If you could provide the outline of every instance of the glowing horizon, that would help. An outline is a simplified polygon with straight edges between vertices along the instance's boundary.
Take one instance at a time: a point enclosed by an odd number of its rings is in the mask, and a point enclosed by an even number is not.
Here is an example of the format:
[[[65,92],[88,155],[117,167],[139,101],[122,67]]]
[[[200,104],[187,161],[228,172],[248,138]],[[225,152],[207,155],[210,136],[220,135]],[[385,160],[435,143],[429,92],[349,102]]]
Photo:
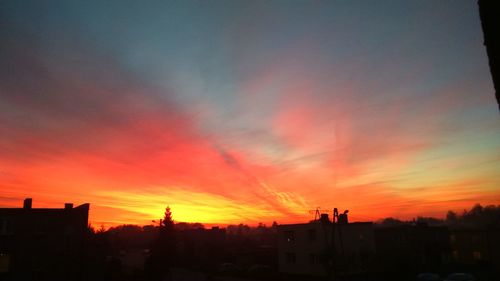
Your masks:
[[[392,217],[407,219],[418,216],[443,217],[447,211],[467,209],[478,203],[500,205],[500,123],[479,20],[477,4],[469,1],[353,3],[347,2],[216,1],[211,4],[200,1],[183,1],[150,5],[69,1],[11,3],[0,11],[2,20],[0,60],[0,207],[19,207],[24,197],[34,198],[34,207],[60,207],[64,202],[91,203],[90,220],[93,225],[146,224],[161,217],[168,204],[176,221],[224,224],[290,223],[308,221],[315,207],[350,209],[350,220],[361,221]]]

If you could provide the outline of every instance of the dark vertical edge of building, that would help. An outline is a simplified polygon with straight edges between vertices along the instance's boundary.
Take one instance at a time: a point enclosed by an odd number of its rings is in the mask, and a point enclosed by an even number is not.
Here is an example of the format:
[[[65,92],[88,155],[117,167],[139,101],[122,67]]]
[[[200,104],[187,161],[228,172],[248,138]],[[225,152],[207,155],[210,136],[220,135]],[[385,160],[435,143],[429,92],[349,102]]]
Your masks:
[[[498,27],[500,27],[500,9],[497,1],[485,0],[478,0],[479,11],[482,29],[484,36],[484,43],[488,57],[490,70],[494,86],[496,99],[500,110],[500,73],[500,63],[499,40],[499,36]]]

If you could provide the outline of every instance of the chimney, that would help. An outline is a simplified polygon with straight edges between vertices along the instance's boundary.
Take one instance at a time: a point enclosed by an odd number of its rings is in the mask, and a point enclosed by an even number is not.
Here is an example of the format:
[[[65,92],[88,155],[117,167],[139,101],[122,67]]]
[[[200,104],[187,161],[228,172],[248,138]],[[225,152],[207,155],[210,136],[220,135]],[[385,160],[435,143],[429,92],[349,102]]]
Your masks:
[[[321,214],[320,217],[320,222],[324,224],[326,224],[330,223],[329,216],[327,213],[323,213],[325,214]]]
[[[64,208],[65,209],[67,210],[71,210],[73,208],[73,204],[71,203],[65,203]]]
[[[347,213],[343,213],[345,214],[339,214],[338,219],[338,223],[341,224],[348,224],[348,217]]]
[[[26,198],[24,201],[23,205],[23,209],[31,209],[32,207],[32,198]]]

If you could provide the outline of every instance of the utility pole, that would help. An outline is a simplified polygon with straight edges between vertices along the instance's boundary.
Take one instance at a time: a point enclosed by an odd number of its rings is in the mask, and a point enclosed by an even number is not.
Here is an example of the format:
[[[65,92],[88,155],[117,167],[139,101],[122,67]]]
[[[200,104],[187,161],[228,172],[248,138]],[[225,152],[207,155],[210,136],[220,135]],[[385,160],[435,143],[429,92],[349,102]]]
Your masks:
[[[163,219],[159,219],[159,227],[163,226],[162,225]],[[152,220],[153,224],[154,223],[158,222],[156,220]]]
[[[336,236],[336,230],[338,233],[339,243],[340,247],[342,262],[340,265],[341,267],[345,266],[345,254],[343,241],[341,225],[347,222],[347,216],[348,210],[345,210],[343,214],[343,220],[339,224],[339,216],[338,209],[334,207],[333,212],[332,224],[331,241],[331,253],[332,259],[331,257],[332,264],[331,269],[331,274],[332,280],[336,280],[337,271],[339,271],[339,267],[337,257]]]
[[[332,251],[332,269],[331,267],[332,275],[332,280],[336,280],[337,267],[336,260],[337,256],[336,245],[335,241],[336,241],[335,237],[336,223],[336,219],[338,219],[338,209],[334,207],[333,211],[332,224],[332,232],[331,239],[332,247],[331,245]]]

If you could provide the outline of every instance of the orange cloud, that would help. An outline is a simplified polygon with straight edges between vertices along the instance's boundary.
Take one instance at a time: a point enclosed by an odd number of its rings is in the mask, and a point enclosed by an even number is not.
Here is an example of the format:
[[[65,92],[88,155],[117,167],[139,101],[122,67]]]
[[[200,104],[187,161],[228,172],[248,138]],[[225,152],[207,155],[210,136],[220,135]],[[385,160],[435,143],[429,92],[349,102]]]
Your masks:
[[[467,148],[467,143],[460,133],[460,126],[454,127],[440,113],[465,108],[459,101],[441,108],[458,91],[461,98],[470,93],[456,88],[436,90],[435,96],[424,102],[396,91],[388,94],[367,82],[368,87],[353,79],[334,79],[344,73],[344,68],[326,69],[324,65],[311,65],[303,50],[286,53],[253,72],[254,77],[242,81],[236,99],[238,115],[215,126],[208,126],[197,110],[214,113],[216,108],[191,107],[177,100],[179,94],[166,87],[154,87],[115,61],[82,51],[68,56],[46,57],[27,47],[9,45],[5,50],[6,61],[0,68],[1,105],[0,144],[0,205],[19,206],[23,197],[34,197],[35,207],[60,206],[65,202],[91,202],[91,221],[95,226],[125,223],[146,224],[161,216],[166,205],[171,205],[176,220],[215,223],[299,222],[312,218],[307,211],[316,207],[350,209],[354,220],[372,220],[386,216],[409,218],[416,215],[442,215],[449,209],[467,208],[474,203],[499,203],[499,179],[494,170],[500,161],[491,151],[498,151],[498,134],[490,136],[482,145],[487,145],[488,150],[468,153],[461,147],[452,146],[455,137]],[[465,164],[472,159],[474,163],[485,163],[481,168],[473,169]],[[498,132],[498,127],[488,124],[480,130]],[[418,110],[412,109],[416,101],[428,105]],[[238,131],[223,125],[235,122]],[[481,104],[481,100],[472,99],[472,105]],[[357,70],[356,65],[345,66]]]

